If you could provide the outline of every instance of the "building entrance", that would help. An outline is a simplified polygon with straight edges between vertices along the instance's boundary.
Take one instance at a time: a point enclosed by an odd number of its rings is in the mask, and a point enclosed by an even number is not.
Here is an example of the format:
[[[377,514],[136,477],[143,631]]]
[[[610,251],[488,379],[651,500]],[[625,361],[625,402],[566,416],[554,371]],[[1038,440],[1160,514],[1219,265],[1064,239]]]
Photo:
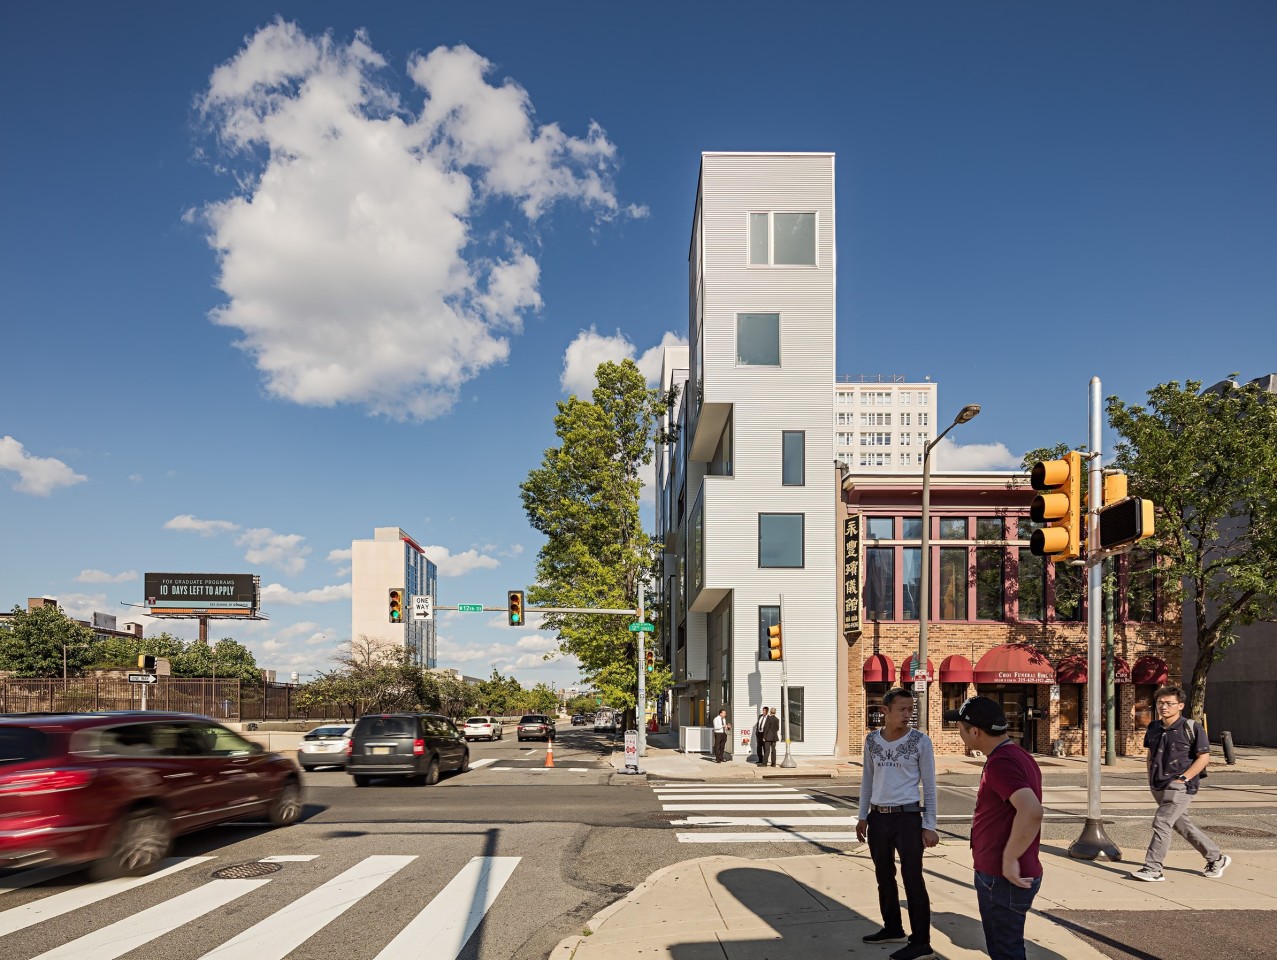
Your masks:
[[[1036,728],[1038,712],[1037,708],[1036,687],[1029,685],[996,684],[998,685],[979,685],[979,693],[998,703],[1008,720],[1008,737],[1030,752],[1034,752],[1037,743]]]

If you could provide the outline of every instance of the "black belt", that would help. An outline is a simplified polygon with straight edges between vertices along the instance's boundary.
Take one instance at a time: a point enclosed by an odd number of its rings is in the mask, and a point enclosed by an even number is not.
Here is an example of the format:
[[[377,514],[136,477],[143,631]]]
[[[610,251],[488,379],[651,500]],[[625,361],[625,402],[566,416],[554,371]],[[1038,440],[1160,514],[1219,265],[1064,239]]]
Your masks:
[[[923,806],[919,803],[909,803],[907,804],[893,806],[881,805],[871,805],[871,810],[880,814],[909,813],[919,813],[923,811]]]

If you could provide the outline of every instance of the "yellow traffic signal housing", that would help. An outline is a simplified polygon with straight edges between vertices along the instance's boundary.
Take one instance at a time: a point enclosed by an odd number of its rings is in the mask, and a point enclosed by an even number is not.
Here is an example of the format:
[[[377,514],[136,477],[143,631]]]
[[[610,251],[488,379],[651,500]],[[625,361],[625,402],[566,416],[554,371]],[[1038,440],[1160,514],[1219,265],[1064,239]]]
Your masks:
[[[1104,477],[1103,496],[1103,504],[1108,505],[1114,504],[1128,497],[1128,477],[1124,472],[1107,473]]]
[[[1031,553],[1046,557],[1053,562],[1068,561],[1081,556],[1081,540],[1082,522],[1085,512],[1081,499],[1081,476],[1084,462],[1081,452],[1071,451],[1062,459],[1035,463],[1031,471],[1032,488],[1041,492],[1034,498],[1030,510],[1030,519],[1049,526],[1033,531],[1030,542]]]
[[[142,654],[138,656],[138,668],[145,670],[154,670],[156,667],[156,656]]]
[[[778,661],[783,659],[782,625],[778,623],[768,627],[768,656],[771,661]]]
[[[398,624],[403,622],[403,588],[391,588],[388,593],[388,616],[389,622]]]
[[[507,611],[508,615],[508,625],[517,627],[525,625],[525,593],[521,591],[508,591]]]
[[[645,663],[647,672],[653,672],[655,665],[655,653],[651,650],[647,650],[645,653]]]
[[[1150,500],[1134,497],[1128,497],[1115,503],[1105,505],[1099,512],[1099,540],[1098,549],[1107,551],[1131,545],[1154,534],[1154,503]]]

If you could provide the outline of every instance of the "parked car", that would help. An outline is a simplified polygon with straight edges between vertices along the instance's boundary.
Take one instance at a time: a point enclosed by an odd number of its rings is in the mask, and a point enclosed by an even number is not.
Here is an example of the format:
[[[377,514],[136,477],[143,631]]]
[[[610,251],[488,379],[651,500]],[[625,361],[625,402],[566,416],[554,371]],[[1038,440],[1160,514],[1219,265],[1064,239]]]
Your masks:
[[[310,771],[321,766],[331,765],[344,766],[346,761],[346,750],[354,724],[342,724],[317,727],[305,734],[298,747],[298,761],[303,770]]]
[[[418,784],[435,785],[444,770],[468,771],[469,767],[469,749],[461,733],[447,717],[429,714],[383,714],[362,717],[355,725],[348,749],[346,767],[357,787],[366,787],[376,777],[405,777]]]
[[[582,725],[586,725],[588,721],[585,715],[581,714],[574,714],[571,719],[571,723],[573,726]]]
[[[542,739],[548,742],[555,739],[555,725],[553,720],[546,715],[529,715],[522,716],[517,727],[517,739],[521,742],[527,739]]]
[[[22,867],[38,863],[89,864],[94,879],[146,874],[168,855],[175,837],[216,823],[261,816],[277,826],[292,824],[302,817],[301,779],[293,762],[204,717],[177,713],[108,712],[82,715],[14,715],[0,718],[0,867]]]
[[[503,725],[499,718],[494,717],[480,716],[467,719],[462,728],[463,737],[468,741],[482,737],[489,740],[503,739]]]

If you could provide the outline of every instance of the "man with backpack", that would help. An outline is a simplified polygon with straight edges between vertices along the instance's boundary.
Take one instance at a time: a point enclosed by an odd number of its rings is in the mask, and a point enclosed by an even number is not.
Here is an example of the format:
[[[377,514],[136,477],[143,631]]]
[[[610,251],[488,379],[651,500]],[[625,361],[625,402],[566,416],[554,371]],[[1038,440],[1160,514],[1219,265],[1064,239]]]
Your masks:
[[[1163,881],[1163,863],[1170,847],[1172,830],[1188,841],[1206,860],[1204,877],[1220,878],[1231,861],[1208,836],[1191,821],[1187,814],[1209,760],[1209,739],[1201,725],[1183,715],[1186,698],[1185,691],[1176,685],[1158,689],[1154,698],[1158,718],[1149,725],[1143,742],[1148,751],[1147,764],[1150,788],[1158,806],[1153,825],[1153,834],[1142,868],[1129,874],[1135,879],[1153,882]]]

